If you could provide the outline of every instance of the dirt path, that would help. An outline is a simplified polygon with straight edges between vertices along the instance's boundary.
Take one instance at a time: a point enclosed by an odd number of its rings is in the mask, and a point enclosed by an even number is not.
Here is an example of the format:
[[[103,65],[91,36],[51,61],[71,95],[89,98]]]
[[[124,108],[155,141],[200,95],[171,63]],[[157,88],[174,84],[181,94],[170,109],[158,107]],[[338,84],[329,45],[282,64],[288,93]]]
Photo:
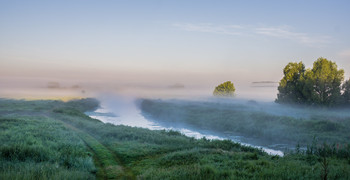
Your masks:
[[[136,179],[136,177],[129,168],[125,167],[121,162],[117,155],[110,149],[101,143],[89,133],[74,126],[64,121],[57,118],[53,118],[63,123],[64,126],[73,131],[77,133],[77,134],[87,146],[93,154],[94,162],[98,169],[97,173],[96,175],[97,179]],[[48,113],[43,115],[49,118],[51,118]]]
[[[96,165],[100,164],[101,166],[102,173],[96,175],[100,179],[136,179],[131,170],[122,165],[121,161],[119,159],[110,149],[105,146],[92,136],[89,134],[67,123],[62,121],[65,125],[66,127],[71,129],[76,132],[79,136],[85,143],[93,152],[95,156],[96,160]]]

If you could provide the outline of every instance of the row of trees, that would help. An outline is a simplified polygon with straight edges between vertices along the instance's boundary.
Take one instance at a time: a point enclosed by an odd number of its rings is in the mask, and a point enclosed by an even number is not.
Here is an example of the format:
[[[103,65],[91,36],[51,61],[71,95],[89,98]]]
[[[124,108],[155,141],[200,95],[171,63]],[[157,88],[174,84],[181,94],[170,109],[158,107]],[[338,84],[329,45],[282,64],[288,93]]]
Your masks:
[[[344,70],[337,67],[336,63],[331,61],[324,58],[319,58],[313,63],[313,67],[310,69],[305,69],[305,65],[301,62],[298,63],[294,62],[289,63],[283,70],[284,76],[281,80],[279,84],[278,90],[279,92],[277,96],[276,102],[281,103],[299,104],[303,104],[325,106],[334,106],[347,104],[350,105],[350,79],[344,82]]]

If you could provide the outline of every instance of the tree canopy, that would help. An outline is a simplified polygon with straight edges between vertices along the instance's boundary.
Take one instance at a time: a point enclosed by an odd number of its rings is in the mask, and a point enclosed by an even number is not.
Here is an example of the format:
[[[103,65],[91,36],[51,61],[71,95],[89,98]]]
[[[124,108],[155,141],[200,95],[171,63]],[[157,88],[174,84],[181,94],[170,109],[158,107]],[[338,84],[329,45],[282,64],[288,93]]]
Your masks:
[[[315,102],[316,104],[327,105],[334,105],[338,103],[339,103],[341,94],[341,84],[344,79],[344,70],[342,69],[338,70],[336,63],[328,60],[324,58],[319,58],[318,60],[314,62],[312,70],[312,81],[311,81],[314,88],[313,89],[311,99],[312,97],[312,102]]]
[[[234,85],[231,81],[227,81],[221,84],[216,87],[213,93],[214,96],[233,96],[235,91],[235,89]]]
[[[303,79],[305,71],[305,67],[303,63],[299,62],[300,63],[290,63],[283,69],[284,76],[280,82],[278,88],[279,92],[277,102],[297,102],[301,103],[304,99],[303,94],[301,90],[303,87]]]
[[[281,103],[308,104],[312,105],[329,106],[333,106],[338,105],[343,103],[341,102],[346,102],[345,99],[350,97],[348,93],[350,88],[348,82],[348,81],[342,85],[344,78],[344,70],[337,67],[336,63],[326,59],[327,58],[318,58],[313,64],[312,69],[305,69],[305,65],[301,62],[297,63],[290,63],[283,69],[284,76],[281,80],[279,84],[277,97],[276,102]]]

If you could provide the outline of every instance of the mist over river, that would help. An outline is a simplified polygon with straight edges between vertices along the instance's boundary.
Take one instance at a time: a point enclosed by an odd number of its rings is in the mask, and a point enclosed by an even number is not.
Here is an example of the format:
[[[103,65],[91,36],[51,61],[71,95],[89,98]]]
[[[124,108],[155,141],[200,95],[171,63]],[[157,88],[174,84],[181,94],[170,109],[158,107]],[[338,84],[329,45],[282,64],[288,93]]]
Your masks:
[[[139,100],[131,96],[122,96],[114,94],[110,94],[108,95],[101,95],[97,98],[100,100],[101,104],[100,108],[93,112],[87,112],[87,116],[88,115],[93,118],[98,119],[105,123],[110,123],[116,125],[123,125],[135,127],[146,128],[152,130],[173,130],[178,131],[187,136],[192,137],[199,139],[204,137],[208,139],[229,139],[235,142],[238,142],[244,145],[256,147],[261,148],[266,152],[270,154],[275,155],[283,156],[281,149],[285,148],[285,145],[272,144],[268,147],[250,143],[254,141],[250,141],[246,138],[238,135],[216,133],[212,131],[208,131],[200,130],[196,128],[190,127],[183,124],[182,125],[169,123],[161,123],[143,114],[139,106]]]

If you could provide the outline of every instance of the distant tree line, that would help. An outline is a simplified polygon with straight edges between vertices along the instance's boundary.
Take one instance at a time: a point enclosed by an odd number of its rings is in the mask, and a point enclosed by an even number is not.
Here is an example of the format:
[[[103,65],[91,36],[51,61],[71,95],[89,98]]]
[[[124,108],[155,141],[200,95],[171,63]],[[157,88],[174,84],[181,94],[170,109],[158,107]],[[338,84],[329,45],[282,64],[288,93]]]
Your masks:
[[[344,82],[344,70],[337,67],[336,63],[326,59],[327,58],[319,58],[313,63],[313,67],[310,69],[305,69],[305,65],[301,62],[291,62],[287,64],[283,71],[284,75],[279,84],[277,97],[276,102],[280,103],[297,104],[301,104],[321,106],[327,106],[350,105],[350,79]]]

